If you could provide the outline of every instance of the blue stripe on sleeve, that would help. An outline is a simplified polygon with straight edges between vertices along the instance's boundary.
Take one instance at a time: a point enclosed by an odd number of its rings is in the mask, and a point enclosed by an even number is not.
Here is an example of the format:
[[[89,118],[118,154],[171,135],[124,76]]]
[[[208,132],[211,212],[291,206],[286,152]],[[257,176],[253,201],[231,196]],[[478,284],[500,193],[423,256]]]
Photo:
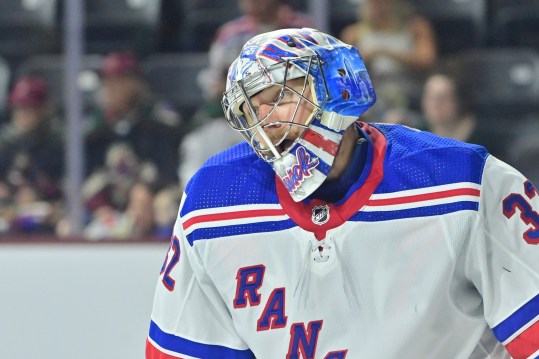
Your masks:
[[[268,232],[275,232],[285,230],[297,226],[291,219],[286,219],[288,220],[276,221],[258,222],[245,224],[224,226],[204,228],[197,229],[186,236],[189,243],[191,246],[196,240],[217,238],[238,235]]]
[[[459,211],[468,210],[477,211],[479,206],[478,202],[468,201],[462,201],[453,203],[420,207],[401,210],[381,211],[374,211],[370,212],[366,211],[355,214],[350,220],[353,221],[358,221],[373,222],[407,218],[435,216]]]
[[[217,345],[209,345],[196,342],[162,331],[155,322],[151,321],[149,333],[149,337],[163,349],[177,353],[204,359],[214,358],[227,359],[252,359],[256,357],[254,355],[249,349],[245,350],[239,350]]]
[[[494,334],[498,340],[502,343],[510,337],[533,319],[539,315],[539,294],[536,296],[521,307],[509,317],[492,329]]]

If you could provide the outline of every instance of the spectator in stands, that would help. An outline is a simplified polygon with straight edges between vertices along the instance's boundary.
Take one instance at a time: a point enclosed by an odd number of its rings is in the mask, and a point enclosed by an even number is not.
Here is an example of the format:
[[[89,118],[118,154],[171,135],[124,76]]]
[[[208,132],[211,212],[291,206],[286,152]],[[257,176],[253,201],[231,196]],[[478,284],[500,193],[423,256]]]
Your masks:
[[[91,240],[114,239],[122,240],[129,239],[143,239],[168,240],[176,219],[178,205],[180,201],[180,192],[177,186],[171,186],[158,190],[152,184],[140,179],[128,188],[124,211],[102,203],[92,213],[92,218],[85,227],[83,233],[84,237]]]
[[[398,108],[389,109],[385,111],[382,117],[380,122],[394,124],[399,124],[414,128],[418,128],[422,127],[420,115],[416,112],[405,108]]]
[[[418,15],[412,7],[404,0],[366,0],[358,6],[358,21],[344,28],[340,36],[342,41],[358,47],[366,64],[373,83],[377,90],[377,103],[370,112],[370,118],[379,119],[387,109],[402,108],[408,108],[417,109],[420,91],[425,75],[436,60],[437,56],[435,33],[429,20]]]
[[[243,139],[236,131],[232,131],[223,116],[199,126],[185,136],[180,146],[180,156],[179,175],[181,187],[185,186],[194,173],[202,166],[207,159],[225,149],[243,141]]]
[[[134,183],[129,189],[128,192],[127,204],[124,212],[108,206],[102,206],[95,211],[92,220],[85,228],[83,232],[85,237],[92,240],[111,239],[148,239],[154,236],[155,225],[154,210],[153,204],[154,200],[154,190],[151,185],[142,181]]]
[[[440,136],[447,137],[471,143],[479,144],[484,146],[488,149],[490,153],[502,159],[505,146],[504,141],[507,138],[498,138],[495,131],[479,121],[473,112],[468,101],[469,97],[466,93],[459,79],[458,75],[442,72],[433,72],[425,81],[421,104],[424,124],[426,129]]]
[[[154,219],[154,236],[158,239],[162,239],[169,240],[177,217],[177,210],[181,200],[181,195],[182,193],[177,186],[169,186],[169,187],[161,189],[155,194],[153,203]]]
[[[32,233],[52,232],[57,218],[57,208],[62,198],[62,181],[64,170],[64,157],[63,138],[61,132],[55,128],[53,119],[54,115],[51,108],[48,89],[44,80],[38,77],[23,76],[17,80],[9,96],[10,119],[0,130],[0,189],[0,198],[3,208],[11,207],[12,211],[3,211],[11,214],[11,218],[2,220],[4,229],[13,232]]]
[[[202,71],[199,75],[199,85],[203,92],[205,98],[205,102],[195,113],[191,121],[188,132],[183,139],[179,148],[179,169],[178,174],[181,186],[185,186],[190,178],[207,159],[213,155],[233,145],[243,141],[242,137],[235,131],[231,131],[224,117],[221,103],[222,95],[225,90],[227,69],[230,64],[227,56],[213,59],[211,67]],[[213,84],[212,86],[206,86],[206,82]]]
[[[150,183],[157,182],[158,175],[157,169],[152,162],[140,162],[132,147],[125,143],[119,142],[109,146],[106,156],[105,165],[96,170],[85,180],[83,188],[83,194],[89,211],[93,212],[104,206],[113,208],[122,211],[126,208],[131,187],[138,181],[144,181]]]
[[[165,183],[176,183],[178,158],[177,149],[181,139],[182,128],[179,115],[170,105],[153,98],[141,71],[139,60],[134,54],[127,52],[110,53],[104,60],[101,68],[102,86],[100,92],[100,105],[91,113],[88,132],[86,136],[86,150],[88,174],[105,166],[106,153],[112,144],[123,143],[131,147],[139,161],[153,164],[158,170],[160,179]]]

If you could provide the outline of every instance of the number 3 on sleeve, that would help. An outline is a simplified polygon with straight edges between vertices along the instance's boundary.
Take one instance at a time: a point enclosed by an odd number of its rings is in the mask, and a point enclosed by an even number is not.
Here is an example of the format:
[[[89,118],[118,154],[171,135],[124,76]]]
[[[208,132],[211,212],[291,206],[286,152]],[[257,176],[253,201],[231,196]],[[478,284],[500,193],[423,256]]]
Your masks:
[[[519,209],[521,220],[527,225],[532,225],[529,229],[523,233],[523,238],[528,244],[539,245],[539,215],[532,207],[529,201],[520,194],[516,193],[512,193],[506,197],[503,202],[503,214],[509,219],[516,213],[516,209]],[[524,184],[524,191],[527,197],[531,200],[539,193],[530,181],[526,181]]]

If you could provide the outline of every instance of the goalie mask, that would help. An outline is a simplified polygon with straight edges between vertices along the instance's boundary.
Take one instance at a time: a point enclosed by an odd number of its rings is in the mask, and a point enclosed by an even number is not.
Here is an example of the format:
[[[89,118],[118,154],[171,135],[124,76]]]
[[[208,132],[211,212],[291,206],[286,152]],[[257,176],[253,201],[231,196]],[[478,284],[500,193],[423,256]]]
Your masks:
[[[229,68],[226,91],[223,98],[223,107],[227,120],[232,128],[240,132],[258,155],[270,164],[295,201],[303,200],[316,190],[326,179],[330,171],[345,130],[375,103],[375,93],[364,64],[357,49],[317,30],[304,28],[279,30],[255,36],[245,44],[239,56]],[[287,111],[281,111],[286,105]]]

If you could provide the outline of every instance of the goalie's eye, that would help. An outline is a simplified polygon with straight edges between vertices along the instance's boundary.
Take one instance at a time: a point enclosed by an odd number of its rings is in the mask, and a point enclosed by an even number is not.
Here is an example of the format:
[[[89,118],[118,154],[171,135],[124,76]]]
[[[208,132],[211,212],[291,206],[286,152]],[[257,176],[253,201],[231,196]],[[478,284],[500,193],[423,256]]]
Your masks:
[[[281,91],[278,92],[268,104],[269,105],[274,105],[278,103],[280,101],[283,96],[283,92]]]
[[[258,108],[253,108],[255,117],[253,118],[252,114],[249,110],[247,105],[245,104],[243,105],[242,106],[242,110],[244,114],[243,116],[245,117],[248,127],[250,127],[254,125],[258,122],[259,111]]]
[[[279,103],[282,99],[284,94],[281,87],[274,86],[273,88],[267,89],[260,92],[250,98],[250,102],[252,107],[258,117],[259,107],[262,105],[266,105],[273,106]],[[240,108],[242,112],[246,115],[250,113],[248,104],[245,101]]]
[[[296,94],[294,91],[288,88],[284,88],[282,92],[281,90],[279,101],[283,103],[287,103],[292,101],[295,100]]]

